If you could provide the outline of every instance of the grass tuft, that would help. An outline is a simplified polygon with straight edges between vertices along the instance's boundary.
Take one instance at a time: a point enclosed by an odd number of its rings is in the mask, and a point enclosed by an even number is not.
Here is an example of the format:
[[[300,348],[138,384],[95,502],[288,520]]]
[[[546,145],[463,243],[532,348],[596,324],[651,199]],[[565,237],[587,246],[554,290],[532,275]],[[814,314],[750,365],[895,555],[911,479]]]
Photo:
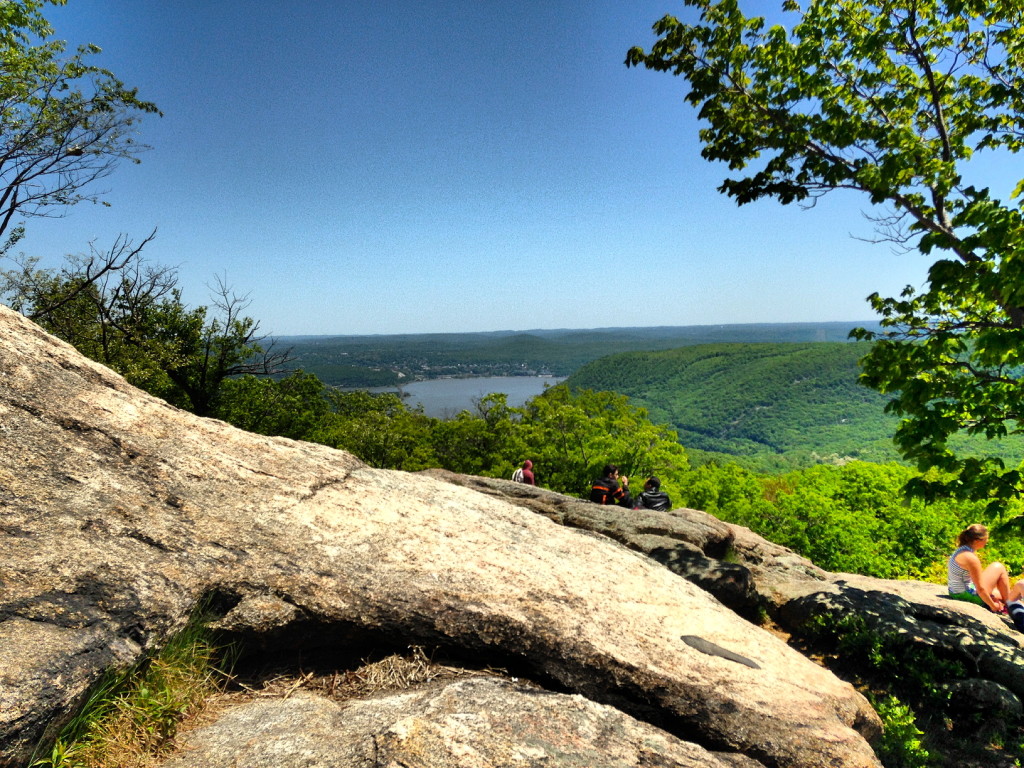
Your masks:
[[[223,687],[228,678],[223,659],[227,656],[214,645],[211,631],[207,629],[202,611],[197,611],[188,625],[152,657],[124,672],[105,675],[76,715],[61,731],[48,754],[30,761],[31,768],[152,768],[168,750],[181,722],[197,713],[204,701]]]

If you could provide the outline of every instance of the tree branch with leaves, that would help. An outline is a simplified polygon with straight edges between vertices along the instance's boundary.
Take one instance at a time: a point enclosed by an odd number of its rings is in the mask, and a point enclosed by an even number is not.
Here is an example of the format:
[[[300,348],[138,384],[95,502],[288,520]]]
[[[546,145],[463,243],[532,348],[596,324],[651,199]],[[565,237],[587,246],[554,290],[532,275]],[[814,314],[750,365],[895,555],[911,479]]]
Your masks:
[[[233,292],[223,277],[216,280],[210,306],[188,307],[183,301],[175,269],[147,263],[142,257],[142,249],[154,235],[137,244],[121,235],[107,252],[92,246],[89,255],[69,256],[61,269],[39,269],[37,259],[22,259],[18,269],[0,272],[0,297],[51,333],[71,343],[85,355],[116,370],[134,384],[178,406],[207,417],[215,412],[225,380],[241,375],[270,376],[287,372],[291,354],[259,332],[259,322],[245,315],[250,298]]]
[[[1024,432],[1019,416],[1024,395],[1024,219],[1020,204],[998,200],[984,180],[970,180],[971,160],[984,151],[1010,157],[1024,147],[1024,6],[1014,0],[816,0],[783,2],[782,15],[793,22],[791,30],[742,14],[738,0],[683,0],[699,12],[699,23],[685,24],[668,15],[653,25],[658,39],[649,51],[631,48],[625,63],[682,76],[690,84],[685,99],[699,109],[704,158],[725,163],[739,176],[725,179],[718,189],[742,204],[769,197],[784,203],[805,202],[837,189],[857,190],[888,211],[879,219],[906,227],[886,234],[936,258],[920,291],[909,286],[900,297],[869,296],[885,330],[879,333],[857,330],[856,337],[876,342],[862,363],[864,384],[894,396],[888,409],[902,418],[894,439],[902,454],[921,468],[942,471],[913,481],[910,490],[929,499],[944,496],[988,500],[994,513],[1022,492],[1022,472],[994,457],[960,456],[950,443],[957,433],[983,434],[993,439]],[[1010,195],[1018,200],[1024,190],[1023,178]]]
[[[62,216],[68,207],[84,201],[102,202],[102,193],[94,188],[94,183],[110,174],[120,161],[139,162],[137,155],[146,148],[134,140],[140,118],[146,114],[160,114],[154,103],[140,99],[137,90],[126,87],[112,72],[91,63],[90,59],[101,51],[96,45],[81,46],[74,54],[67,55],[65,42],[52,39],[53,29],[40,12],[45,4],[64,4],[59,0],[11,0],[0,7],[0,65],[4,74],[0,81],[0,235],[10,229],[17,217]]]

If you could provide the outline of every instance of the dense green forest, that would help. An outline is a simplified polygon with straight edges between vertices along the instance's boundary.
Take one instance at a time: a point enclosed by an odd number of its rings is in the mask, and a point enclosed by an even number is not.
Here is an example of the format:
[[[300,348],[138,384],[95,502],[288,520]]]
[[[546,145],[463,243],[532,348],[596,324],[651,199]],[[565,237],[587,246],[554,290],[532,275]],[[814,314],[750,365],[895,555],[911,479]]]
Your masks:
[[[821,344],[718,344],[652,352],[624,353],[586,364],[567,380],[570,387],[617,391],[649,410],[653,419],[670,424],[687,447],[741,456],[780,455],[808,465],[818,459],[850,457],[871,460],[892,460],[898,457],[890,442],[896,419],[883,414],[886,398],[857,384],[857,362],[869,345],[862,343],[829,343]]]
[[[646,408],[654,421],[671,425],[686,448],[735,456],[746,466],[766,470],[806,467],[821,462],[840,462],[849,460],[894,461],[899,457],[891,439],[899,419],[884,412],[888,398],[858,384],[859,361],[871,348],[868,342],[847,343],[715,344],[660,351],[621,353],[586,364],[565,381],[571,388],[612,390],[628,396],[633,404]],[[993,442],[960,437],[957,444],[968,443],[973,450],[1016,460],[1024,454],[1024,440],[1018,437]]]
[[[331,385],[345,387],[385,386],[411,380],[451,376],[539,375],[567,376],[586,363],[613,353],[642,350],[660,350],[692,345],[727,342],[776,342],[841,341],[846,339],[855,323],[793,323],[572,330],[539,330],[478,333],[359,336],[309,336],[280,338],[279,343],[290,350],[296,365]]]

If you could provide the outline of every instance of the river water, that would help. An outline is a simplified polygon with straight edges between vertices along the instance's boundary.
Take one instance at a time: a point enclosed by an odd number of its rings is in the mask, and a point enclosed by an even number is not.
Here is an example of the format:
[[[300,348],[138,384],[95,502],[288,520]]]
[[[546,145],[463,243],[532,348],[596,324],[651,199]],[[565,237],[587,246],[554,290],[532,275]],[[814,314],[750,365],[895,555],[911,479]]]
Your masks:
[[[523,405],[526,401],[543,392],[546,386],[553,386],[565,379],[557,377],[512,376],[508,377],[491,377],[436,379],[414,382],[402,387],[405,396],[404,401],[409,408],[421,405],[428,416],[439,418],[451,418],[463,410],[472,410],[476,402],[485,395],[493,393],[505,393],[510,406],[517,407]],[[393,387],[370,390],[380,392],[396,392]]]

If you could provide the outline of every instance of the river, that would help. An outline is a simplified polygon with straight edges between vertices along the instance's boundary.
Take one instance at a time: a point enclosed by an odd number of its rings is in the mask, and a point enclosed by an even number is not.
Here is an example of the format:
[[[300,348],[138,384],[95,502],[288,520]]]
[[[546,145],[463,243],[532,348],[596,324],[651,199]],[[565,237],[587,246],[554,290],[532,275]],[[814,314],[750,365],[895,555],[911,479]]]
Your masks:
[[[439,418],[450,418],[465,410],[472,410],[479,398],[492,393],[505,393],[510,406],[517,407],[523,405],[526,401],[543,392],[544,388],[561,382],[565,378],[553,377],[510,376],[506,377],[448,378],[419,381],[404,385],[402,389],[406,396],[404,401],[409,408],[421,405],[428,416]],[[378,392],[396,392],[394,387],[370,390]]]

